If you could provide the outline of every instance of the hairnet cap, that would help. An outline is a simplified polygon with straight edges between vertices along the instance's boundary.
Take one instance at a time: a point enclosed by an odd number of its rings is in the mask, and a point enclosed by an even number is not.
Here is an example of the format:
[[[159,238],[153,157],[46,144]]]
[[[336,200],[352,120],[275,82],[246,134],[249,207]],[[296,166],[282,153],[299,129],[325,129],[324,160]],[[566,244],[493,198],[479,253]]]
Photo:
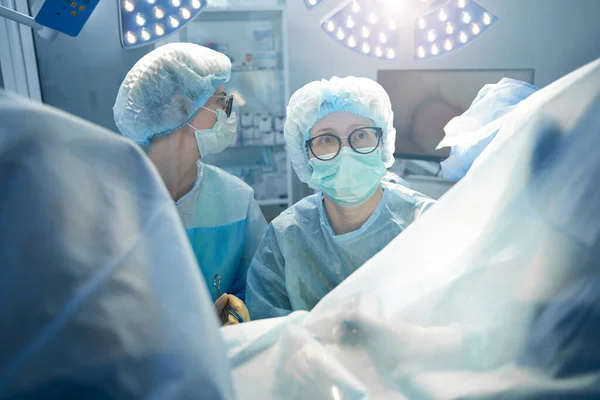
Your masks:
[[[295,92],[291,98],[287,108],[287,117],[284,128],[284,132],[287,149],[294,169],[300,180],[305,183],[309,183],[312,172],[308,162],[308,154],[304,142],[309,138],[312,127],[321,119],[329,114],[337,112],[344,112],[358,115],[373,120],[376,126],[383,129],[383,148],[382,157],[387,169],[394,163],[395,138],[396,132],[393,126],[393,113],[389,96],[381,85],[370,79],[358,77],[332,78],[333,79],[312,82]]]
[[[186,124],[207,101],[219,86],[230,79],[231,63],[228,57],[223,54],[199,45],[188,43],[172,43],[157,48],[139,60],[129,72],[120,86],[113,110],[115,123],[121,133],[140,144],[148,144],[152,138],[165,135],[177,130]]]

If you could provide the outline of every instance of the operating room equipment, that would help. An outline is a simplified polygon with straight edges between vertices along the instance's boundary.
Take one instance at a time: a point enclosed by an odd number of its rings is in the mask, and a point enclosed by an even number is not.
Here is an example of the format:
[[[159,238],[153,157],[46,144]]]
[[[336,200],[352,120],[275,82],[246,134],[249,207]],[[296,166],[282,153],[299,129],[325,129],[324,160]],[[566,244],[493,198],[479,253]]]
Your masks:
[[[235,309],[235,308],[228,303],[226,307],[226,310],[228,314],[233,316],[237,321],[241,323],[246,321]],[[221,291],[221,278],[219,274],[215,274],[213,278],[213,285],[215,288],[217,292],[217,298],[218,298],[223,294]]]

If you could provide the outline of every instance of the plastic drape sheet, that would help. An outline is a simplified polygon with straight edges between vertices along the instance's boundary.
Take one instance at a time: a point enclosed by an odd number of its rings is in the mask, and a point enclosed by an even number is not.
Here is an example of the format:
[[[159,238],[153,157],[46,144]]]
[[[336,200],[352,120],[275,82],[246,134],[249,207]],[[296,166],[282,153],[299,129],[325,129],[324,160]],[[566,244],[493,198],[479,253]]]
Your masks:
[[[297,312],[283,318],[250,323],[223,329],[238,396],[245,399],[465,399],[508,398],[513,399],[600,398],[600,260],[600,59],[530,96],[514,110],[512,120],[505,124],[479,164],[424,216],[322,300],[311,312]]]
[[[88,400],[123,399],[233,399],[231,377],[212,304],[175,207],[158,174],[144,154],[131,141],[67,114],[0,91],[0,253],[0,399],[83,399]]]

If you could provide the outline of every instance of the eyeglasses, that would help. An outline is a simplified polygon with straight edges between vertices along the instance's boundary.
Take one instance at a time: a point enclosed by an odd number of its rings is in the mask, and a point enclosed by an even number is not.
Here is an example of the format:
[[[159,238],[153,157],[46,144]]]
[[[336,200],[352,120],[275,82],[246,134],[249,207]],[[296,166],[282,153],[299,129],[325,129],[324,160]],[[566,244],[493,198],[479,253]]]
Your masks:
[[[369,154],[376,150],[381,142],[382,134],[382,129],[377,127],[362,127],[354,130],[347,137],[340,137],[336,135],[328,133],[324,134],[308,139],[305,143],[308,149],[318,160],[327,161],[334,159],[340,152],[342,148],[342,139],[346,139],[351,149],[357,153],[362,154]]]
[[[233,102],[234,98],[233,95],[226,95],[222,96],[214,95],[213,98],[217,98],[221,99],[223,106],[223,108],[228,118],[231,116],[233,106]]]

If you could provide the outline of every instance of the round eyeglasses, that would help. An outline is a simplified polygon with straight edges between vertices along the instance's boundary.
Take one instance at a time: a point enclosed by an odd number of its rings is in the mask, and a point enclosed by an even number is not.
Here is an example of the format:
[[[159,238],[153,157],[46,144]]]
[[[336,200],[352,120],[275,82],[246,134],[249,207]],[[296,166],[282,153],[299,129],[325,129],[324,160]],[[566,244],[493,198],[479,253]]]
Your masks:
[[[362,154],[369,154],[376,150],[381,142],[382,134],[382,129],[377,127],[362,127],[354,130],[347,137],[342,137],[329,133],[324,134],[308,139],[305,143],[308,149],[315,158],[324,161],[328,161],[334,159],[339,154],[342,149],[342,139],[346,139],[351,149],[357,153]]]

